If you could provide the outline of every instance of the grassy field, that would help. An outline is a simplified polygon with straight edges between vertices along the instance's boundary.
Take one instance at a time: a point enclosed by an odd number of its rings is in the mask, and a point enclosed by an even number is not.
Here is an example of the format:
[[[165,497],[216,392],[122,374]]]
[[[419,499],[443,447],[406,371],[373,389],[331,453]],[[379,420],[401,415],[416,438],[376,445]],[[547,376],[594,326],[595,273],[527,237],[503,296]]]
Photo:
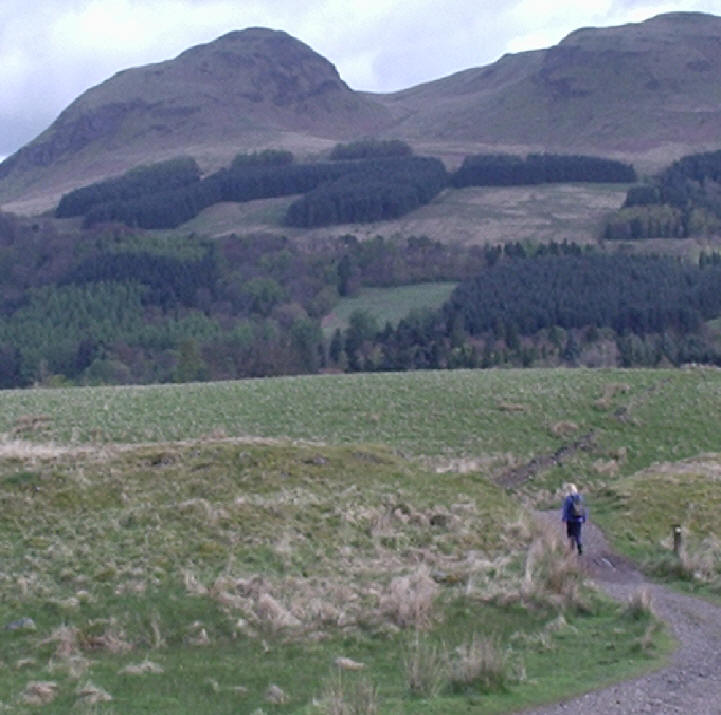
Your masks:
[[[381,328],[387,321],[395,326],[414,309],[438,309],[444,304],[457,284],[453,282],[439,282],[403,286],[391,288],[366,288],[361,290],[359,295],[351,298],[342,298],[329,315],[324,318],[322,326],[325,335],[330,336],[338,329],[343,330],[347,328],[350,315],[356,311],[365,311],[374,317]]]
[[[170,442],[211,436],[276,438],[333,444],[370,443],[387,445],[404,456],[425,458],[437,467],[464,460],[487,471],[515,466],[593,432],[592,447],[569,454],[564,466],[544,475],[544,485],[550,485],[577,471],[580,483],[593,483],[611,476],[629,475],[658,461],[675,461],[716,449],[721,415],[721,371],[702,368],[677,370],[556,369],[415,372],[396,374],[329,375],[204,384],[13,391],[1,392],[0,433],[38,442],[54,442],[60,444]]]
[[[83,707],[97,712],[402,713],[509,712],[656,666],[663,660],[670,641],[650,615],[610,603],[585,584],[583,573],[558,538],[533,520],[528,508],[557,506],[560,487],[570,477],[584,486],[592,512],[618,546],[665,578],[714,589],[718,575],[717,430],[721,408],[721,371],[711,370],[580,370],[470,371],[286,378],[231,383],[1,392],[0,493],[4,525],[0,539],[0,707],[12,712],[30,712],[44,703],[55,714]],[[671,523],[683,524],[685,548],[680,558],[669,558]],[[629,517],[637,513],[643,528],[628,530]]]

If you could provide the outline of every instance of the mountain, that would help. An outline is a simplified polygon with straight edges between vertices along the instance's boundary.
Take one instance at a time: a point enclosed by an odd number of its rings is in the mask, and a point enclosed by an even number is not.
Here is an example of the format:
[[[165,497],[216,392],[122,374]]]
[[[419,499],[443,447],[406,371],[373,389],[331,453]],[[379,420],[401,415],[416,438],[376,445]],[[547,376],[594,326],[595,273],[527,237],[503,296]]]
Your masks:
[[[349,89],[331,63],[288,34],[258,27],[224,35],[215,41],[188,49],[175,59],[117,73],[114,77],[80,95],[41,135],[0,164],[0,198],[42,194],[55,185],[56,193],[127,169],[140,163],[185,154],[195,155],[205,167],[218,165],[242,150],[280,144],[292,148],[313,146],[314,140],[321,149],[339,138],[375,133],[390,122],[390,112],[373,99]]]
[[[600,29],[588,28],[577,30],[551,49],[506,56],[486,68],[472,69],[385,97],[384,102],[399,120],[393,130],[408,140],[510,144],[559,149],[638,154],[669,145],[696,147],[721,144],[721,18],[701,13],[669,13],[640,23]]]
[[[420,151],[440,156],[452,164],[471,152],[508,150],[522,152],[543,150],[603,154],[635,162],[643,170],[655,169],[682,155],[721,146],[721,18],[706,13],[667,13],[638,24],[577,30],[549,49],[503,56],[495,63],[391,94],[356,93],[345,84],[332,64],[306,45],[282,32],[258,28],[229,33],[210,43],[191,48],[172,60],[121,72],[77,98],[47,130],[0,165],[0,200],[5,208],[28,212],[50,207],[63,192],[141,164],[184,154],[194,156],[206,171],[228,162],[237,152],[281,146],[300,154],[317,155],[338,141],[365,136],[393,137],[408,140]]]

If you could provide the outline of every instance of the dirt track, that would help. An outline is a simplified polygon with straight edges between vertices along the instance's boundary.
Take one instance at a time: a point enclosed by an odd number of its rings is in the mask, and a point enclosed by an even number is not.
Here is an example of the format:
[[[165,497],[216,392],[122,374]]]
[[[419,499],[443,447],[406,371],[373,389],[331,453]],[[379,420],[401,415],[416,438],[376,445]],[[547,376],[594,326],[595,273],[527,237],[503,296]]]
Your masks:
[[[652,713],[656,714],[679,713],[691,715],[719,715],[721,711],[721,608],[700,599],[676,593],[662,586],[648,583],[632,564],[614,554],[600,531],[591,523],[584,528],[584,559],[587,563],[592,578],[614,598],[625,601],[640,587],[647,588],[652,596],[654,610],[669,626],[679,644],[667,667],[642,677],[627,681],[546,707],[523,711],[527,714],[580,713]],[[558,520],[558,513],[544,518]]]

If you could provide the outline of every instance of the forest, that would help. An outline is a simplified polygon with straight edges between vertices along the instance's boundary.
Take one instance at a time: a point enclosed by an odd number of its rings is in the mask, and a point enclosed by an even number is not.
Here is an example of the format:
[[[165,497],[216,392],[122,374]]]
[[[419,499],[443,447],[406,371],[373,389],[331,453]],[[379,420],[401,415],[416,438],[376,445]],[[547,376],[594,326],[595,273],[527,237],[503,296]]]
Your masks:
[[[457,188],[473,185],[489,186],[508,185],[527,185],[547,183],[588,182],[599,183],[627,183],[636,181],[636,172],[632,166],[615,160],[599,157],[576,155],[531,154],[524,158],[519,156],[506,154],[483,154],[466,157],[462,165],[451,177],[451,184]]]
[[[387,286],[467,278],[498,255],[496,249],[450,247],[421,237],[360,242],[352,235],[302,245],[281,237],[232,235],[213,241],[145,232],[119,227],[62,234],[51,220],[30,222],[0,212],[0,362],[0,388],[19,387],[58,381],[80,384],[166,382],[316,372],[328,364],[320,322],[342,296],[353,296],[363,286]]]
[[[610,349],[618,365],[677,365],[688,362],[721,363],[721,355],[714,336],[706,333],[704,322],[721,315],[721,263],[717,254],[703,255],[697,265],[666,257],[607,254],[569,244],[553,244],[529,255],[519,244],[513,251],[504,251],[502,259],[481,269],[477,276],[460,284],[440,311],[415,312],[394,327],[387,325],[381,330],[365,317],[355,316],[345,334],[337,334],[329,351],[332,359],[343,359],[349,370],[397,370],[462,367],[490,367],[495,365],[580,364],[585,349],[587,363],[599,358],[599,348]]]
[[[721,364],[715,320],[721,316],[721,256],[710,252],[693,261],[616,252],[613,241],[583,248],[573,243],[473,245],[436,241],[424,236],[377,236],[362,241],[352,234],[294,240],[279,235],[228,235],[214,240],[142,227],[174,225],[214,202],[300,194],[288,207],[286,223],[301,226],[370,221],[401,214],[427,202],[447,185],[486,181],[629,180],[626,166],[599,158],[534,155],[524,158],[492,155],[471,157],[450,177],[439,160],[416,156],[401,141],[359,141],[337,146],[328,160],[301,164],[285,149],[238,154],[229,166],[203,178],[193,159],[181,158],[134,170],[122,176],[65,194],[58,206],[56,216],[83,216],[84,228],[74,228],[50,218],[23,219],[0,211],[0,388],[61,384],[106,384],[209,380],[332,371],[547,365],[679,365],[689,362]],[[652,181],[631,186],[623,210],[607,224],[637,235],[687,236],[690,225],[721,214],[720,151],[681,159]],[[402,286],[442,280],[460,283],[440,310],[414,310],[397,324],[378,325],[373,315],[356,310],[347,327],[325,337],[320,323],[341,300],[366,288]]]
[[[239,202],[301,194],[288,208],[284,218],[285,225],[305,228],[353,223],[367,223],[398,218],[431,201],[440,191],[450,186],[528,184],[570,182],[635,182],[636,176],[633,167],[614,160],[597,157],[535,154],[523,158],[509,155],[480,155],[467,157],[457,171],[449,176],[442,162],[435,158],[414,156],[409,145],[398,140],[361,140],[335,146],[325,161],[296,163],[291,151],[269,150],[236,156],[229,166],[203,177],[193,159],[180,158],[132,170],[122,176],[75,190],[62,197],[55,212],[57,218],[83,217],[84,227],[113,222],[144,229],[174,228],[195,217],[203,210],[221,201]]]
[[[721,315],[721,260],[717,254],[703,254],[697,264],[656,257],[615,254],[567,243],[466,246],[415,236],[358,240],[353,234],[301,242],[280,236],[232,235],[213,240],[112,225],[62,233],[51,219],[29,221],[0,212],[0,388],[63,384],[109,384],[230,379],[327,371],[385,370],[526,365],[647,365],[721,362],[709,320]],[[354,296],[363,288],[397,286],[438,281],[461,282],[441,310],[414,311],[396,325],[377,325],[373,317],[360,311],[352,314],[347,328],[325,338],[320,323],[342,297]]]
[[[633,239],[655,237],[686,237],[713,233],[721,229],[721,150],[690,155],[677,160],[666,169],[648,181],[629,188],[623,208],[608,219],[603,236],[609,239]]]

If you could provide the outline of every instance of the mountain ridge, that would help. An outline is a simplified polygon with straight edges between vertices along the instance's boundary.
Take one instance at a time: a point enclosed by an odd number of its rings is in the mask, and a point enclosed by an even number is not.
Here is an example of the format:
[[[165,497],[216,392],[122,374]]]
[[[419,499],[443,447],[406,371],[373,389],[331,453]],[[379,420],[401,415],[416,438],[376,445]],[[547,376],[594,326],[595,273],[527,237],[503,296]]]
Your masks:
[[[551,48],[507,55],[484,67],[468,69],[394,93],[381,94],[351,90],[331,62],[283,31],[259,28],[232,31],[209,43],[188,48],[174,59],[121,71],[77,97],[44,132],[0,164],[0,203],[19,212],[49,208],[63,192],[124,171],[136,165],[182,155],[194,156],[206,172],[228,162],[235,153],[271,147],[287,148],[306,156],[320,156],[336,142],[364,136],[391,137],[408,141],[419,151],[443,158],[449,165],[477,151],[560,151],[601,154],[658,166],[684,154],[721,145],[721,17],[684,12],[660,15],[643,22],[607,28],[579,28]]]

